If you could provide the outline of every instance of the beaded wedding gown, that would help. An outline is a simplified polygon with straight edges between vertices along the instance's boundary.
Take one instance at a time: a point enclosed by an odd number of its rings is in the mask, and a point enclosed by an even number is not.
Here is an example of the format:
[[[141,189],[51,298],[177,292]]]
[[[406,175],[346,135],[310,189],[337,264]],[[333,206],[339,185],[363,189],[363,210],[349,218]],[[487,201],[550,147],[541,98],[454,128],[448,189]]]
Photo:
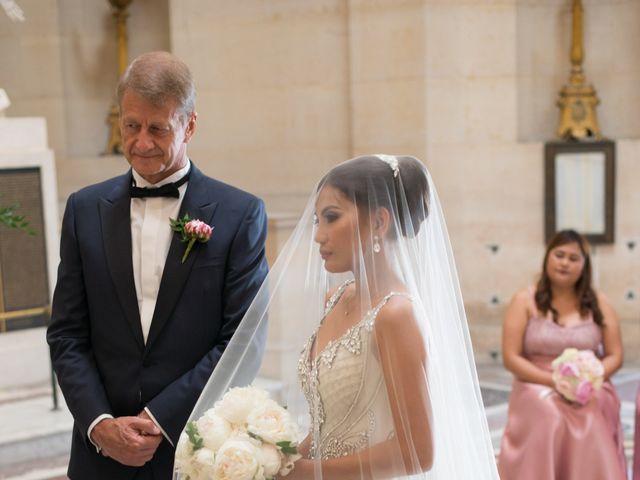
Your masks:
[[[389,408],[382,369],[372,346],[372,334],[377,314],[393,295],[403,295],[392,292],[387,295],[356,324],[349,329],[339,338],[333,340],[313,359],[312,352],[317,332],[310,337],[303,350],[298,365],[298,372],[302,389],[310,407],[311,430],[318,432],[317,440],[312,440],[310,457],[324,459],[345,456],[392,437],[395,430],[389,417],[376,412],[387,412]],[[333,309],[351,282],[342,285],[327,302],[325,316]]]
[[[274,400],[285,407],[301,432],[300,449],[304,456],[289,475],[312,480],[354,478],[379,480],[392,478],[432,480],[498,480],[498,475],[480,391],[461,293],[445,222],[433,181],[423,163],[411,156],[371,155],[358,157],[334,166],[313,188],[304,212],[221,358],[190,417],[196,420],[231,388],[253,383],[268,390]],[[363,312],[362,317],[337,315],[348,298],[353,312]],[[335,327],[349,319],[351,327],[338,338]],[[334,340],[325,346],[317,339],[326,340],[325,333]]]

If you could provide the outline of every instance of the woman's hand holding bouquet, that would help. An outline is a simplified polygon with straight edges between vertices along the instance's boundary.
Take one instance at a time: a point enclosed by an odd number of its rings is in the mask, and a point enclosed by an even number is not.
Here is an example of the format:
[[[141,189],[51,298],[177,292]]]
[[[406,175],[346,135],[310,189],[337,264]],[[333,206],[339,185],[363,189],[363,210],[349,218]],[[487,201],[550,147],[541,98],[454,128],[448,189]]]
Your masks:
[[[566,399],[581,405],[586,405],[590,400],[596,390],[600,389],[603,383],[604,371],[603,365],[591,350],[580,350],[573,348],[568,348],[552,362],[552,376],[556,390]]]

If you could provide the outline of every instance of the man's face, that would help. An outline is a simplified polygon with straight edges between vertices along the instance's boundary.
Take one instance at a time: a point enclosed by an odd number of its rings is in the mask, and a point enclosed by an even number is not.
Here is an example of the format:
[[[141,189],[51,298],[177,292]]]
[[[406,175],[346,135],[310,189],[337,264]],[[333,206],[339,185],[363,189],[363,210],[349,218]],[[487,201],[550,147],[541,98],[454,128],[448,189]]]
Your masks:
[[[153,105],[132,90],[126,90],[122,97],[120,108],[120,125],[122,134],[123,152],[129,163],[144,179],[154,184],[169,176],[186,165],[187,160],[186,151],[186,145],[190,140],[195,130],[196,116],[195,112],[182,123],[175,101],[170,101],[159,107]]]

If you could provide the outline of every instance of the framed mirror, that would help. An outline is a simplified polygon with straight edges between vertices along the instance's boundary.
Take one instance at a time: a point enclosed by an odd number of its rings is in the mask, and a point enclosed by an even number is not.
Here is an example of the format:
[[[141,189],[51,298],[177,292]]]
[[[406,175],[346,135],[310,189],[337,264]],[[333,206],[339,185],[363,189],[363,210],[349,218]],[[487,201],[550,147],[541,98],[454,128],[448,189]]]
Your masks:
[[[557,231],[571,228],[581,233],[593,244],[614,243],[614,199],[615,177],[615,143],[609,140],[588,142],[549,142],[545,144],[545,238],[547,242]]]

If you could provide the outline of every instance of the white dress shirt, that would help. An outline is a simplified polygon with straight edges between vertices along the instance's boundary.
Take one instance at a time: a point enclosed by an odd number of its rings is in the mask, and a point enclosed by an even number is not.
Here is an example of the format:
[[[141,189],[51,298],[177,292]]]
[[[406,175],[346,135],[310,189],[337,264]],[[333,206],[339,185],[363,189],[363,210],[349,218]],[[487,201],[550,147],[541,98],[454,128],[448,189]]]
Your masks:
[[[169,226],[169,218],[177,219],[188,182],[179,187],[180,198],[162,197],[132,198],[130,210],[131,220],[132,253],[133,271],[143,336],[146,343],[153,315],[165,263],[174,233]],[[158,187],[178,180],[188,173],[190,166],[189,162],[185,167],[153,186],[141,177],[135,170],[131,171],[137,187]]]
[[[188,181],[179,187],[180,198],[163,197],[132,198],[130,205],[133,273],[143,335],[146,344],[150,329],[164,267],[174,233],[170,228],[169,219],[177,219],[182,201],[186,192]],[[151,184],[143,178],[133,169],[132,173],[135,185],[139,187],[156,188],[171,182],[176,182],[190,171],[190,161],[186,166],[156,184]],[[92,442],[91,433],[96,424],[106,418],[114,418],[108,414],[101,414],[90,424],[88,431],[88,437]],[[147,413],[168,441],[173,446],[172,442],[149,410],[145,407]],[[94,443],[99,452],[100,448]]]

